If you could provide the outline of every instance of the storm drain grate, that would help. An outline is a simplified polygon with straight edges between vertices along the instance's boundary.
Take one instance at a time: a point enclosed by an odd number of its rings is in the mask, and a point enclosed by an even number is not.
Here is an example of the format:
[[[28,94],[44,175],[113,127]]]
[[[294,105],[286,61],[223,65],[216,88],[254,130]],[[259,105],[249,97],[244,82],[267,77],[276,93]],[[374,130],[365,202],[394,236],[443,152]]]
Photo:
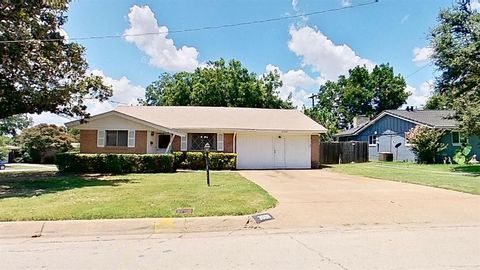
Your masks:
[[[193,212],[193,208],[179,208],[175,210],[176,214],[192,214]]]
[[[252,217],[255,221],[258,224],[266,221],[273,220],[274,218],[271,214],[267,213],[260,213],[262,214],[253,215]]]

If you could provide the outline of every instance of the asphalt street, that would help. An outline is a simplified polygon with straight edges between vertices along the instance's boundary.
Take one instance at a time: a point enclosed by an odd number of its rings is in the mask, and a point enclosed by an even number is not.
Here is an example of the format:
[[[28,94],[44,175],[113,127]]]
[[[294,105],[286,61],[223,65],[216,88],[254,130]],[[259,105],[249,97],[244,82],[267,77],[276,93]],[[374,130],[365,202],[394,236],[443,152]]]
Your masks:
[[[386,227],[330,229],[319,229],[310,231],[249,230],[226,232],[214,232],[175,234],[118,235],[51,238],[47,237],[0,239],[0,260],[2,269],[248,269],[480,269],[480,226],[449,226]]]

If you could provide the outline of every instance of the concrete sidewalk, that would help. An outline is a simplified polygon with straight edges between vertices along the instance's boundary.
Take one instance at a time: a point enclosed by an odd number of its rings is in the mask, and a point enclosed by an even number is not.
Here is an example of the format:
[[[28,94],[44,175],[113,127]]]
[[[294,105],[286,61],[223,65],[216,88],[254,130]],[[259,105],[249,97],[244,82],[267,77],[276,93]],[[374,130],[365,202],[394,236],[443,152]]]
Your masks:
[[[152,218],[130,219],[80,220],[54,221],[29,221],[7,222],[0,222],[0,239],[12,238],[49,237],[107,235],[134,235],[147,234],[170,233],[210,232],[223,231],[234,231],[252,228],[252,224],[246,224],[250,216],[228,216],[224,217],[202,217],[180,218]]]

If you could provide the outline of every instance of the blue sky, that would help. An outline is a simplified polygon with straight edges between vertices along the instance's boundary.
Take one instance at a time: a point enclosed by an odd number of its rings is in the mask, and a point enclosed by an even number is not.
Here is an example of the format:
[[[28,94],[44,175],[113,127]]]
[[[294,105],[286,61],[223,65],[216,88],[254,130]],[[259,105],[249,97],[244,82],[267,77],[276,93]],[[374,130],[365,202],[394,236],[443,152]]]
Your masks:
[[[293,91],[294,103],[299,106],[308,101],[306,97],[328,79],[333,79],[358,64],[370,66],[375,64],[390,63],[396,72],[406,76],[409,91],[413,93],[408,105],[422,106],[429,94],[434,73],[432,65],[422,69],[423,65],[428,65],[428,32],[436,23],[436,17],[440,9],[450,7],[454,0],[383,0],[371,5],[294,19],[246,26],[182,33],[165,33],[169,31],[219,25],[307,13],[371,2],[370,0],[296,0],[292,1],[260,0],[164,0],[160,1],[74,0],[70,6],[67,23],[64,28],[69,38],[80,37],[131,34],[150,32],[161,32],[165,34],[150,36],[129,36],[121,38],[95,39],[78,41],[86,47],[86,55],[91,72],[103,76],[106,83],[112,85],[114,89],[112,100],[131,105],[144,94],[144,88],[162,73],[193,69],[209,60],[215,60],[220,58],[240,60],[244,66],[258,74],[275,69],[281,73],[284,86],[280,91],[283,98]],[[102,104],[92,101],[89,105],[90,113],[98,113],[114,108],[118,103],[108,102]],[[48,114],[33,117],[36,123],[47,122],[61,124],[68,119]]]

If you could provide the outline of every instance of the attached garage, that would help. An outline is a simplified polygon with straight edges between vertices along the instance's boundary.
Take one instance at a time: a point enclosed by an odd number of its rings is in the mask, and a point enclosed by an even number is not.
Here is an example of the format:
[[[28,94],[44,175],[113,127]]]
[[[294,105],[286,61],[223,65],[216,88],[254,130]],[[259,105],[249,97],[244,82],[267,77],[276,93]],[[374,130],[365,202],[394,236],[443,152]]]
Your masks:
[[[258,132],[256,133],[241,133],[237,134],[237,169],[273,169],[296,168],[311,168],[311,135],[299,135],[283,133],[266,133]]]

